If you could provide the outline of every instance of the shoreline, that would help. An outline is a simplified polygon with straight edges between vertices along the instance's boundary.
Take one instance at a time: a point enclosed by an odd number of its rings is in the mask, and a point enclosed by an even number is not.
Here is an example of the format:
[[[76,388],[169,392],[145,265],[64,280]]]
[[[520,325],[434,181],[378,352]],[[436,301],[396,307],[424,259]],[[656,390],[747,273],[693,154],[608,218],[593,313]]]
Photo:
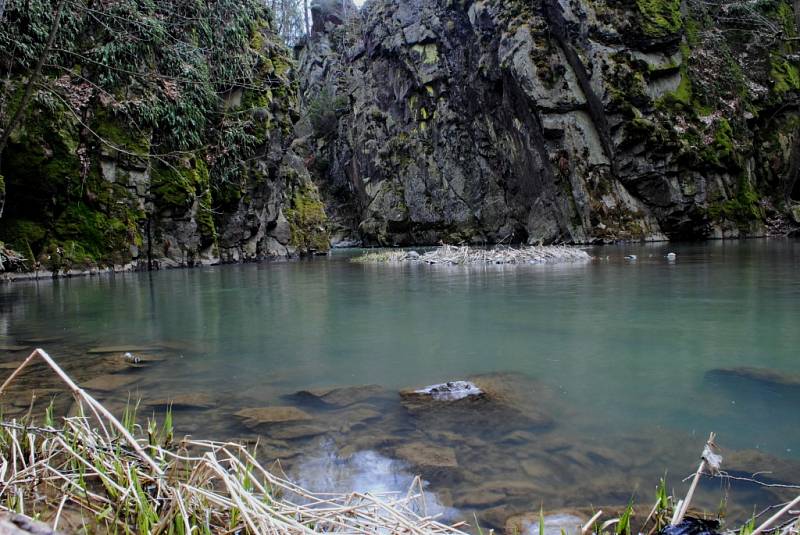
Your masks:
[[[112,276],[118,274],[155,272],[171,270],[193,269],[233,265],[278,263],[298,261],[303,258],[296,256],[268,257],[244,261],[225,262],[227,261],[201,262],[191,265],[165,265],[156,269],[146,269],[146,262],[136,262],[110,267],[79,269],[72,269],[65,272],[55,272],[48,270],[9,272],[0,272],[0,284],[29,281],[48,281],[74,278]],[[661,244],[705,244],[734,243],[761,240],[784,239],[800,239],[799,235],[766,235],[731,238],[720,238],[714,237],[696,242],[662,240],[656,241],[644,241],[591,244],[571,244],[563,246],[583,250],[594,247],[603,248],[614,246],[657,246]],[[414,248],[426,248],[437,247],[437,245],[414,244],[405,246],[332,247],[331,251],[322,255],[313,255],[309,258],[320,256],[329,256],[336,251],[360,250],[366,253],[378,251],[395,251],[410,250]],[[480,248],[492,248],[502,244],[487,244],[471,247]],[[530,247],[523,244],[514,244],[506,247]]]

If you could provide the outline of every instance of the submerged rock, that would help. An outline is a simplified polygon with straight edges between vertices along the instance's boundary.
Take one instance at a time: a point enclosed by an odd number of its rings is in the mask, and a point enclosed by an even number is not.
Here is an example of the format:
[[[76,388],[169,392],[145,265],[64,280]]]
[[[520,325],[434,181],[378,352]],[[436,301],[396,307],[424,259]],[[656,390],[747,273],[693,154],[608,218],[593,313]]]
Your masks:
[[[216,406],[216,401],[211,395],[198,392],[196,393],[180,394],[164,398],[152,400],[146,404],[151,408],[164,410],[171,408],[174,410],[201,410],[210,409]]]
[[[135,376],[123,374],[105,374],[96,377],[88,381],[83,382],[81,386],[86,389],[104,392],[111,392],[121,390],[131,385],[138,380]]]
[[[160,348],[153,346],[120,345],[115,345],[113,346],[100,346],[92,348],[87,351],[88,354],[98,354],[117,353],[121,354],[130,353],[142,353],[156,351]]]
[[[269,407],[248,408],[237,411],[234,415],[243,420],[244,425],[249,428],[256,428],[263,425],[268,425],[289,422],[299,422],[312,420],[311,416],[303,410],[290,406],[273,406]]]
[[[755,479],[762,482],[795,485],[800,481],[800,461],[792,460],[779,457],[754,449],[736,450],[726,452],[723,468],[728,474]]]
[[[30,349],[30,346],[25,345],[9,344],[0,344],[0,352],[15,352],[24,351]]]
[[[361,386],[352,386],[328,388],[312,389],[299,391],[289,397],[302,402],[307,402],[318,403],[324,406],[339,407],[345,407],[374,398],[389,395],[386,389],[377,385],[363,385]]]
[[[439,446],[434,445],[422,442],[411,442],[395,448],[395,455],[399,458],[404,460],[414,467],[422,470],[431,469],[453,469],[458,467],[458,464],[455,452],[452,448]]]
[[[296,440],[307,439],[323,435],[331,431],[328,427],[314,423],[309,424],[303,423],[292,423],[290,424],[279,424],[269,427],[267,431],[268,436],[274,439],[287,440]]]
[[[779,387],[800,388],[800,374],[796,374],[767,368],[749,367],[738,367],[718,368],[710,370],[706,373],[707,377],[713,379],[740,379]]]

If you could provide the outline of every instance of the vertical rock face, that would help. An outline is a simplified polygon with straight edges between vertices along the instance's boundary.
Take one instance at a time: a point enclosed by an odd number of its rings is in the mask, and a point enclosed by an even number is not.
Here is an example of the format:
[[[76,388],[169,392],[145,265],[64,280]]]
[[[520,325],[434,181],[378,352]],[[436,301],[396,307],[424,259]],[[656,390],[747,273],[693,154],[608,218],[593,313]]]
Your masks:
[[[653,240],[762,235],[767,220],[788,220],[796,174],[797,117],[796,98],[800,83],[793,43],[736,26],[732,19],[677,0],[583,1],[557,0],[370,0],[355,17],[331,12],[341,2],[315,2],[313,36],[297,51],[306,111],[307,155],[340,239],[361,239],[368,243],[397,244],[448,242],[598,242],[625,239]],[[759,14],[794,36],[791,5],[778,1],[763,4]]]
[[[270,14],[259,0],[221,0],[210,4],[174,2],[142,3],[120,0],[88,11],[80,4],[69,4],[54,48],[23,117],[3,153],[0,171],[7,200],[0,224],[0,239],[28,257],[28,265],[55,270],[126,263],[141,267],[165,267],[241,261],[327,250],[329,246],[324,209],[303,160],[294,149],[294,123],[299,117],[298,86],[289,52],[271,30]],[[37,54],[42,53],[43,38],[29,28],[51,25],[53,8],[45,1],[32,6],[10,1],[0,33],[0,42],[18,51],[0,61],[0,70],[9,75],[0,84],[0,128],[15,112]]]

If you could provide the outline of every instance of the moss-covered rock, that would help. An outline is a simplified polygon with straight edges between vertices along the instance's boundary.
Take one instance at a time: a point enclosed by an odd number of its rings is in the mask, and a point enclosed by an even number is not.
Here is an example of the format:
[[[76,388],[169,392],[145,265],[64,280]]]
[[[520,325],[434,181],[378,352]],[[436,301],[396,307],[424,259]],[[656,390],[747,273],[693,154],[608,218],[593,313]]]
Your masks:
[[[292,196],[289,206],[286,210],[286,217],[290,224],[291,238],[291,244],[302,254],[326,253],[330,248],[330,237],[327,227],[328,222],[323,204],[315,187],[309,183],[297,189]]]
[[[650,37],[662,37],[680,32],[683,27],[681,12],[681,0],[636,0],[636,4],[641,20],[641,26],[645,34]]]

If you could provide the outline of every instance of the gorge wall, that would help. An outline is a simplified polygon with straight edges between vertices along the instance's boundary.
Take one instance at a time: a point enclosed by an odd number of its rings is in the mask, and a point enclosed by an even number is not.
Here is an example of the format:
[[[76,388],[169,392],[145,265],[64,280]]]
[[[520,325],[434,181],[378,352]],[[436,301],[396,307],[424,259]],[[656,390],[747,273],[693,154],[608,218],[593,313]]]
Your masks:
[[[52,2],[48,0],[9,0],[0,27],[0,47],[7,52],[0,61],[0,134],[8,132],[0,166],[0,185],[6,200],[0,220],[0,240],[27,257],[25,269],[64,270],[113,265],[152,268],[250,260],[329,249],[323,208],[303,160],[293,151],[293,123],[299,118],[298,87],[290,51],[271,30],[271,14],[260,0],[201,2],[119,0],[114,2]],[[20,121],[11,124],[19,110]]]
[[[297,52],[306,114],[299,129],[310,170],[322,190],[337,239],[392,245],[445,242],[594,242],[755,236],[800,223],[797,165],[798,130],[797,97],[800,81],[794,37],[798,34],[791,5],[782,1],[713,4],[670,0],[369,0],[360,11],[338,0],[318,0],[313,4],[314,32]]]

